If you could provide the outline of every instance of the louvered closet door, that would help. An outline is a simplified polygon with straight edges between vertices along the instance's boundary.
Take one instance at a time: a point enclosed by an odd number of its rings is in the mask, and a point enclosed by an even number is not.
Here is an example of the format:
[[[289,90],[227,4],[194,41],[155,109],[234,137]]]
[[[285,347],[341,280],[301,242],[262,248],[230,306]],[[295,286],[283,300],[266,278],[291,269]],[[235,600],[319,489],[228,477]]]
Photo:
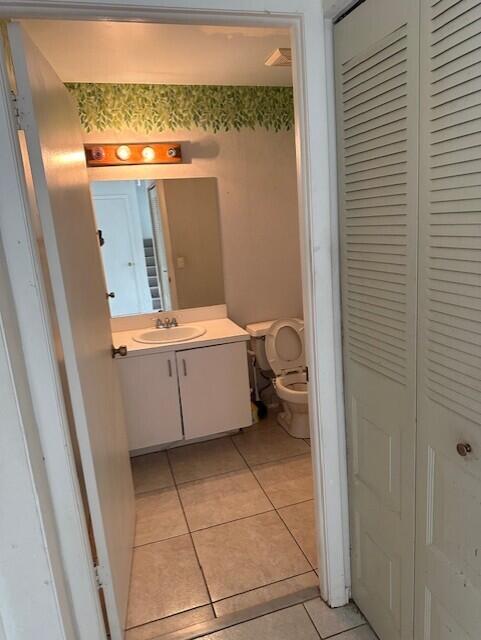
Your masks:
[[[343,325],[348,436],[353,596],[382,640],[413,639],[415,419],[415,360],[418,175],[418,85],[419,5],[411,0],[368,0],[335,26],[336,81],[340,188]]]
[[[479,0],[423,0],[421,18],[421,73],[420,240],[418,463],[418,522],[416,556],[416,639],[421,640],[479,640],[481,636],[481,5]],[[470,445],[471,452],[462,447],[457,451],[457,445]]]

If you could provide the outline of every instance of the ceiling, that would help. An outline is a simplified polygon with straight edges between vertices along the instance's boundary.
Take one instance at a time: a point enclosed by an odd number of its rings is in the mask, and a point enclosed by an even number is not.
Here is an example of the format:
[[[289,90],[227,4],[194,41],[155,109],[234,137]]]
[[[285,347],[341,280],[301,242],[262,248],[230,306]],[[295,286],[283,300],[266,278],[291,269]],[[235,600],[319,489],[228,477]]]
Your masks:
[[[275,48],[291,46],[287,29],[170,25],[139,23],[28,20],[21,23],[64,82],[129,83],[244,85],[291,85],[291,72],[290,68],[266,67],[263,63]]]

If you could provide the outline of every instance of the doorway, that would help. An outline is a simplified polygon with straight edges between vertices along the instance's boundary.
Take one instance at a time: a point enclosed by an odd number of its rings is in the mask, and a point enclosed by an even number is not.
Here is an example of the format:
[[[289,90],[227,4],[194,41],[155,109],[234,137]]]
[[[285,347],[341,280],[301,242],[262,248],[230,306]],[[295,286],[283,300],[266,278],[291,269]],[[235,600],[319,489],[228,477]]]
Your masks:
[[[314,450],[317,451],[317,456],[321,455],[320,454],[320,448],[318,438],[316,435],[314,446]],[[315,408],[314,414],[317,415],[319,407],[317,405],[317,398],[310,402],[314,402]],[[330,402],[332,407],[333,398],[331,396],[324,407],[324,409],[327,409],[327,405],[328,407]],[[321,533],[326,533],[325,522],[324,520],[323,524],[324,526],[320,528]],[[317,471],[320,475],[321,471],[324,473],[327,471],[327,464],[326,468],[321,470],[320,467]],[[315,340],[313,341],[310,348],[313,349]],[[327,559],[332,562],[332,555]],[[328,288],[330,289],[332,283],[328,283]],[[332,385],[332,380],[330,380],[328,384]],[[315,368],[313,372],[315,376]],[[338,509],[340,509],[340,505],[338,505]],[[345,589],[345,583],[343,588]],[[306,230],[303,228],[304,232]]]

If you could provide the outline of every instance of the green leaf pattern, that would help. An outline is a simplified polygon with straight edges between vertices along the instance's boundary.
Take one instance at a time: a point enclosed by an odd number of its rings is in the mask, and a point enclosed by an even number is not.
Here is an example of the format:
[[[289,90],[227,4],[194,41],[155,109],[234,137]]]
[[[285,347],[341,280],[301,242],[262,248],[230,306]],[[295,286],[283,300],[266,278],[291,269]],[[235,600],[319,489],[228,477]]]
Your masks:
[[[186,130],[197,128],[216,132],[260,127],[276,131],[288,130],[293,126],[294,116],[292,87],[262,86],[236,86],[128,84],[66,83],[67,87],[76,99],[83,128],[88,132],[112,129],[144,132]]]

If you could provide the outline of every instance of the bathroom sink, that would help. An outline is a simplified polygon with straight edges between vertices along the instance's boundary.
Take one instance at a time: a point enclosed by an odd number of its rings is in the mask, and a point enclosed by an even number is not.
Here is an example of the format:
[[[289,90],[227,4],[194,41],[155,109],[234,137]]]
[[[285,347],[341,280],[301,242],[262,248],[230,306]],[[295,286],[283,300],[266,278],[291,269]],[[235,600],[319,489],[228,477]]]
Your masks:
[[[159,344],[186,341],[202,336],[206,331],[206,329],[200,326],[192,325],[181,326],[155,329],[146,331],[133,338],[136,342],[143,343]]]

